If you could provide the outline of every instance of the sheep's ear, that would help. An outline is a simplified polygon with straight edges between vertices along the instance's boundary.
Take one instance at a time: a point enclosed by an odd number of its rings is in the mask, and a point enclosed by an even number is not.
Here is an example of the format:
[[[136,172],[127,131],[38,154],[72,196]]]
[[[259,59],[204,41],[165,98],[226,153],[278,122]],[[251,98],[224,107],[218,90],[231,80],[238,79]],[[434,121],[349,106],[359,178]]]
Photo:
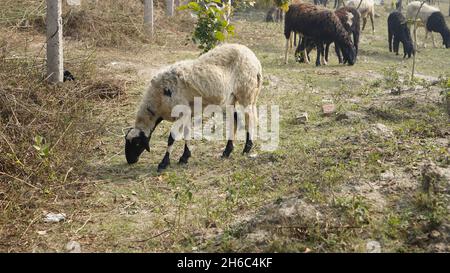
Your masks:
[[[128,135],[129,134],[132,129],[133,128],[129,128],[126,133],[124,137],[125,137],[126,140]]]

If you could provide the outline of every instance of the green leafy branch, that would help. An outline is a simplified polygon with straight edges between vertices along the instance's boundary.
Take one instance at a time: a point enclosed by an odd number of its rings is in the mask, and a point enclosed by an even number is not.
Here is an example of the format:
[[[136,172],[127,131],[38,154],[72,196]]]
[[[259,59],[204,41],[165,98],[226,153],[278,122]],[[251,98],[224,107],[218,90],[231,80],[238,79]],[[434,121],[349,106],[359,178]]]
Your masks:
[[[229,23],[225,15],[226,9],[230,7],[219,8],[216,4],[222,4],[221,0],[198,0],[196,1],[192,1],[185,5],[179,7],[179,10],[189,10],[197,16],[198,20],[195,26],[192,36],[192,41],[197,44],[199,48],[203,50],[204,53],[215,47],[219,43],[224,41],[229,35],[234,35],[234,26]]]

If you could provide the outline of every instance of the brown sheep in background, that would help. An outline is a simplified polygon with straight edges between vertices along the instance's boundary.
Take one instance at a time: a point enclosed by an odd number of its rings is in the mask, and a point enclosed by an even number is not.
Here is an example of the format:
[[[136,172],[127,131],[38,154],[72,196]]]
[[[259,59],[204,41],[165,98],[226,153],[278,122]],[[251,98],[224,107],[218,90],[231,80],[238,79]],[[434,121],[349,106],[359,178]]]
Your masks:
[[[353,35],[353,42],[355,46],[356,52],[356,56],[358,52],[359,39],[360,33],[360,14],[355,8],[351,7],[343,7],[336,10],[335,9],[335,13],[339,18],[345,29],[347,30],[349,34]],[[297,61],[302,62],[306,62],[305,56],[300,56],[300,52],[306,50],[308,55],[306,56],[309,60],[309,54],[312,49],[316,47],[314,41],[307,37],[301,42],[297,48],[295,54]],[[335,45],[335,49],[337,57],[338,57],[339,63],[343,63],[341,52],[340,48]],[[329,47],[331,43],[327,43],[325,49],[325,61],[328,62],[328,55]]]
[[[355,64],[356,58],[356,50],[348,32],[343,25],[335,13],[331,10],[313,5],[313,4],[302,3],[290,6],[285,18],[285,25],[284,32],[286,40],[285,57],[285,63],[287,63],[290,36],[292,32],[298,32],[302,36],[306,36],[312,39],[316,43],[318,52],[316,61],[316,65],[320,65],[320,57],[325,55],[324,48],[324,44],[333,42],[342,50],[344,61],[351,65]],[[306,52],[303,53],[306,57]]]

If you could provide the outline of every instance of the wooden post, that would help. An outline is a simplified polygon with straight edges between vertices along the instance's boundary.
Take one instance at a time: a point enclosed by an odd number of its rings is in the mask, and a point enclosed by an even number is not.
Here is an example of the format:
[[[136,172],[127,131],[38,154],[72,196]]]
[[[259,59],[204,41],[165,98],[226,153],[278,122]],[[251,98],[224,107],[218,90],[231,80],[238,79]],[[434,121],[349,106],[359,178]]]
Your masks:
[[[174,14],[174,0],[166,0],[166,12],[168,16],[173,16]]]
[[[427,1],[422,1],[422,2],[415,16],[414,21],[414,27],[413,31],[414,41],[414,46],[415,52],[413,56],[413,60],[411,76],[411,80],[414,80],[415,70],[416,61],[417,47],[417,23],[418,15],[421,9],[425,3]]]
[[[150,35],[152,38],[153,36],[154,27],[153,0],[144,0],[144,24],[147,31]]]
[[[46,0],[47,6],[46,28],[47,38],[47,72],[48,80],[53,83],[63,82],[63,43],[62,16],[61,18],[62,10],[62,4],[61,0]]]

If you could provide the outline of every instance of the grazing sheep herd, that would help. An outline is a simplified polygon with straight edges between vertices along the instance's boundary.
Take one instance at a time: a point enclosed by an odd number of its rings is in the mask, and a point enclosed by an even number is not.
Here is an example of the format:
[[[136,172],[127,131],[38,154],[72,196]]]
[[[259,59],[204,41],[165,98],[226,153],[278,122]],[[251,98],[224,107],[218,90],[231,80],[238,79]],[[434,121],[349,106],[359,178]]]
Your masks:
[[[358,11],[354,8],[350,7],[343,7],[336,10],[335,13],[348,33],[348,34],[353,36],[353,42],[355,49],[355,56],[358,52],[359,39],[360,33],[360,15]],[[295,57],[298,62],[309,62],[309,54],[312,49],[316,47],[316,43],[311,39],[305,37],[302,41],[298,46],[295,52]],[[339,63],[346,63],[346,60],[342,59],[341,50],[337,44],[335,44],[335,51],[338,58]],[[324,64],[328,62],[328,57],[329,47],[332,42],[328,42],[325,47],[325,60]],[[304,56],[304,52],[306,49],[306,56]]]
[[[194,60],[181,61],[164,68],[154,77],[146,91],[138,109],[134,127],[125,135],[125,156],[129,164],[136,163],[144,150],[150,151],[149,141],[157,125],[164,120],[173,122],[177,120],[171,114],[175,106],[182,105],[190,108],[193,114],[194,99],[201,96],[203,106],[218,105],[223,109],[230,105],[234,106],[239,105],[253,109],[245,115],[246,142],[242,153],[249,153],[253,145],[254,136],[249,124],[257,120],[256,103],[262,87],[262,67],[254,53],[245,46],[236,44],[223,44]],[[314,47],[317,51],[316,65],[326,65],[328,61],[329,46],[333,43],[339,63],[354,65],[357,59],[362,18],[362,31],[370,17],[373,33],[374,31],[375,4],[373,0],[350,0],[345,3],[341,0],[335,0],[335,10],[326,8],[327,0],[314,0],[314,4],[300,2],[290,5],[284,17],[284,35],[286,40],[284,56],[285,63],[288,64],[288,52],[293,39],[296,46],[296,34],[300,39],[295,53],[296,61],[310,63],[309,54]],[[408,24],[417,17],[426,31],[425,40],[430,32],[435,47],[433,32],[439,32],[446,48],[450,48],[450,33],[443,16],[438,8],[416,1],[408,3],[405,17],[399,8],[388,15],[388,51],[398,54],[400,42],[403,46],[403,58],[410,57],[416,53]],[[165,170],[170,163],[170,155],[175,138],[170,131],[167,149],[157,171]],[[189,138],[185,138],[184,152],[178,163],[187,163],[191,154]],[[227,144],[222,156],[228,158],[233,149],[234,132],[227,136]],[[279,12],[279,8],[274,7],[267,13],[265,21],[274,21],[274,13]],[[237,114],[234,111],[234,118],[227,122],[233,123],[230,128],[236,128]],[[189,128],[183,128],[185,137],[190,135]],[[283,18],[280,14],[276,18]],[[339,8],[342,3],[345,7]]]
[[[343,25],[340,20],[334,12],[328,9],[311,4],[305,3],[301,3],[296,5],[290,5],[285,17],[285,21],[284,34],[286,39],[285,58],[285,63],[288,63],[288,53],[290,37],[293,32],[299,33],[300,38],[307,37],[312,40],[313,40],[316,45],[317,51],[316,65],[320,65],[322,60],[322,64],[326,64],[325,55],[325,45],[334,42],[342,52],[344,61],[352,65],[356,62],[356,50],[348,32]],[[307,56],[307,52],[303,51],[304,56]]]

